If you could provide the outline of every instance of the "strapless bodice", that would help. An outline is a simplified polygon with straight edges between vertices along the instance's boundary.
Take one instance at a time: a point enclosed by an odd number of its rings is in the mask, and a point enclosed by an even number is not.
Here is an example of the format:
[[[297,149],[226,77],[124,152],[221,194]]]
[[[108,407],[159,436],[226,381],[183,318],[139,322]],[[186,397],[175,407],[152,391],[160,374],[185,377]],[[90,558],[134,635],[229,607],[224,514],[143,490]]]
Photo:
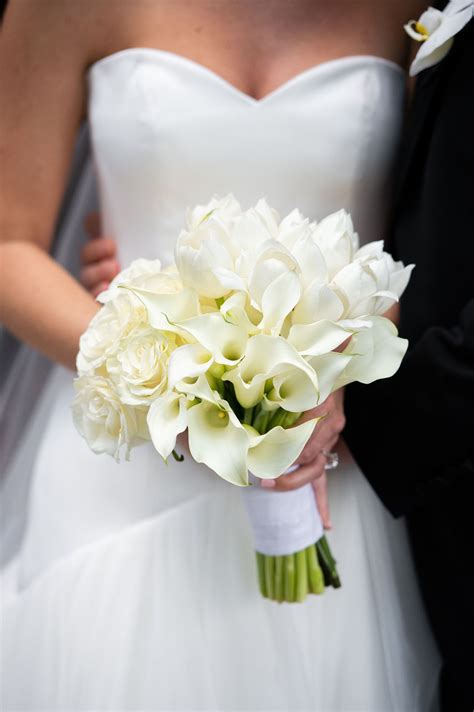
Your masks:
[[[93,148],[101,195],[104,229],[118,240],[122,265],[137,257],[159,257],[166,263],[172,260],[174,241],[184,222],[185,207],[208,201],[212,195],[233,192],[245,208],[263,196],[284,215],[296,207],[314,220],[342,207],[351,212],[363,242],[384,237],[391,174],[402,121],[405,76],[399,66],[387,60],[371,56],[353,56],[329,61],[306,70],[260,100],[253,99],[204,66],[180,56],[157,49],[126,49],[96,62],[89,70],[90,105],[89,110]]]

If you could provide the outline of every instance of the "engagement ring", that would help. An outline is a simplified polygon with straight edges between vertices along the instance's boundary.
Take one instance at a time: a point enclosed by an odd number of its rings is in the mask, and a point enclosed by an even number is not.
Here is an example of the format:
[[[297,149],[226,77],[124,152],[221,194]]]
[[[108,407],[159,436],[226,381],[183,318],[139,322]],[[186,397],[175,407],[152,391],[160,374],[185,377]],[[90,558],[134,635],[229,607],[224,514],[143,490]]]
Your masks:
[[[325,470],[332,470],[338,467],[339,463],[339,456],[337,452],[330,452],[322,449],[321,454],[328,460],[325,466]]]

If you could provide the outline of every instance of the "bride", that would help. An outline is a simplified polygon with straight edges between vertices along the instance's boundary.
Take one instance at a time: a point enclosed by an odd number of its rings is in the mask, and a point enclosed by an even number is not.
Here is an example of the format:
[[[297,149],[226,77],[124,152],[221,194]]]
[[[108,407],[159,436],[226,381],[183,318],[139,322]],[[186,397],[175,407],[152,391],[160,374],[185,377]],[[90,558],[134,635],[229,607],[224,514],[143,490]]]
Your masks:
[[[214,194],[234,193],[246,208],[263,195],[284,215],[296,206],[314,220],[343,207],[351,212],[363,242],[383,237],[389,209],[390,178],[403,120],[405,43],[402,25],[425,8],[412,0],[375,3],[371,0],[324,3],[311,0],[99,0],[26,2],[12,0],[4,23],[0,52],[1,101],[0,136],[4,175],[1,214],[1,320],[14,334],[62,365],[74,370],[79,337],[99,307],[92,297],[47,255],[79,121],[87,114],[99,187],[104,230],[115,237],[123,266],[138,256],[171,261],[173,245],[187,206],[205,202]],[[435,707],[437,658],[420,603],[403,524],[389,518],[342,444],[340,465],[329,481],[332,523],[331,542],[338,556],[344,587],[298,605],[278,605],[259,597],[248,525],[235,490],[191,459],[165,467],[151,447],[138,448],[128,464],[93,455],[75,431],[71,419],[72,372],[57,365],[42,395],[9,476],[41,431],[41,443],[35,452],[26,531],[15,561],[15,592],[2,604],[2,703],[5,710],[305,710],[424,711]],[[317,432],[301,460],[306,465],[277,483],[277,487],[294,487],[322,475],[321,436]],[[331,439],[342,425],[340,395],[325,406],[333,423]]]

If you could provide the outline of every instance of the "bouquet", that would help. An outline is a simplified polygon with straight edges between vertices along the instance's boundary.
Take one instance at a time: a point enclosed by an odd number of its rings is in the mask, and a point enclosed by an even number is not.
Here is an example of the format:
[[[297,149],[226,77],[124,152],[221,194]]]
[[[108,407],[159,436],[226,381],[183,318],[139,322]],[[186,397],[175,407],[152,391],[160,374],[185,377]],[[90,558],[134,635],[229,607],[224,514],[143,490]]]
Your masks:
[[[311,485],[289,492],[272,492],[252,484],[262,479],[279,477],[295,462],[317,425],[317,418],[298,424],[301,414],[324,402],[332,392],[353,381],[367,383],[390,376],[398,369],[407,347],[392,322],[382,316],[406,288],[412,267],[395,261],[384,251],[382,241],[360,247],[350,216],[343,209],[315,224],[295,210],[282,219],[263,199],[245,212],[232,195],[187,210],[186,226],[176,239],[175,264],[163,268],[159,260],[138,259],[116,277],[99,299],[103,305],[81,338],[73,411],[75,424],[94,452],[127,457],[134,446],[150,440],[165,462],[171,456],[182,459],[175,449],[178,435],[187,430],[191,457],[241,489],[254,534],[261,594],[276,601],[303,601],[308,593],[322,594],[325,585],[340,586],[334,559],[324,534]]]

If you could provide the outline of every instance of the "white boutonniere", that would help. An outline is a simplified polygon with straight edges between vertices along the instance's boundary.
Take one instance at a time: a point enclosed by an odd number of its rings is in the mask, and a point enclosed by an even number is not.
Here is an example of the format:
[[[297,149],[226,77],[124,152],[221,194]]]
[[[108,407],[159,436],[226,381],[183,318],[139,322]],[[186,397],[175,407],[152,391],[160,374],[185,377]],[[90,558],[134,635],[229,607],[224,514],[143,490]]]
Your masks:
[[[410,68],[410,76],[414,76],[423,70],[433,66],[442,60],[448,53],[454,41],[454,36],[474,17],[474,0],[451,0],[443,11],[430,7],[421,15],[418,21],[412,20],[404,26],[405,31],[416,41],[422,44]]]

